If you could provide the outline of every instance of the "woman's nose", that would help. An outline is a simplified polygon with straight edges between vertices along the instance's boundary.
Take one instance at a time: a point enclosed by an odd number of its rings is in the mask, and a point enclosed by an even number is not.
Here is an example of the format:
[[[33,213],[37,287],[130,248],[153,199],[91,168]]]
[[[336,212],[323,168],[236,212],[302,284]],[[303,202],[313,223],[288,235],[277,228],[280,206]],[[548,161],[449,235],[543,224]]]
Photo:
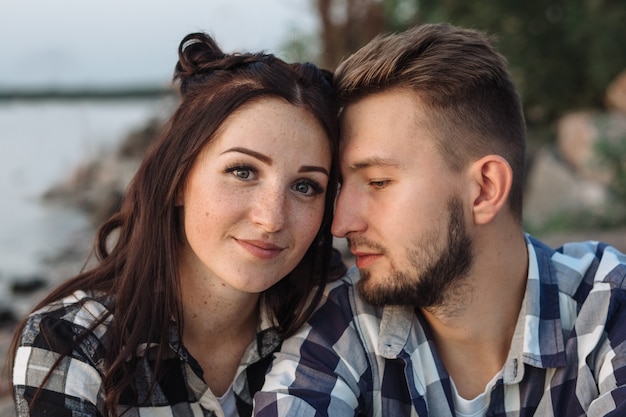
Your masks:
[[[260,226],[268,232],[273,233],[280,231],[285,226],[285,218],[286,202],[280,191],[276,190],[264,191],[257,201],[251,203],[252,207],[251,212],[251,218],[254,223]]]

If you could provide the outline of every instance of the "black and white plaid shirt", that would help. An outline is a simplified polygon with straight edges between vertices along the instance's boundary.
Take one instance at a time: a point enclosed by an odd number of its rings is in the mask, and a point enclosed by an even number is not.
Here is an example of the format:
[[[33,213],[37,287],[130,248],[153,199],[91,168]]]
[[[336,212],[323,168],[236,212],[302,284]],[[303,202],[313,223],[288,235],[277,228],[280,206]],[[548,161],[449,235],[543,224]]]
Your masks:
[[[525,298],[507,360],[489,395],[490,403],[484,415],[492,417],[517,417],[626,416],[626,256],[610,246],[593,242],[567,244],[555,251],[528,236],[529,269]],[[359,278],[358,271],[352,268],[346,277],[328,286],[321,307],[298,333],[285,341],[272,366],[263,388],[255,397],[255,416],[260,417],[320,417],[324,416],[419,417],[456,417],[451,381],[437,353],[426,321],[410,307],[399,306],[371,307],[359,297],[354,284]]]
[[[82,416],[103,416],[103,406],[105,395],[102,386],[104,347],[102,342],[107,336],[108,325],[112,319],[97,327],[66,357],[60,363],[50,376],[33,409],[29,410],[30,401],[53,365],[78,334],[93,324],[96,317],[101,317],[111,304],[103,299],[79,290],[69,297],[34,313],[28,319],[16,354],[13,372],[13,383],[16,396],[16,410],[18,416]],[[122,395],[119,411],[130,417],[165,416],[224,416],[221,406],[204,381],[201,368],[181,344],[174,327],[172,326],[169,352],[163,366],[168,376],[160,381],[145,406],[128,408],[126,401],[132,401],[133,395]],[[280,337],[263,314],[256,340],[245,351],[232,386],[239,416],[249,416],[252,412],[252,396],[262,385],[265,373],[273,352],[280,344]],[[139,349],[138,356],[140,362],[135,382],[140,398],[146,398],[148,389],[153,379],[154,357],[158,345],[146,344]]]

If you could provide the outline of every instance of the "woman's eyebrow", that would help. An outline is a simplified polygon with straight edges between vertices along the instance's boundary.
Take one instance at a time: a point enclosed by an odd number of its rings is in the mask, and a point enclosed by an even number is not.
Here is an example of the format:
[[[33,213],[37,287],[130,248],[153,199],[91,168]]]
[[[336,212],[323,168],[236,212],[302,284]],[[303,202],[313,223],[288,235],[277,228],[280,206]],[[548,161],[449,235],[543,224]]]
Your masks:
[[[300,167],[300,168],[298,172],[302,173],[307,172],[319,172],[329,176],[329,173],[327,169],[323,167],[319,166],[312,166],[307,165]]]
[[[231,152],[237,152],[249,155],[271,166],[273,162],[271,158],[265,155],[247,148],[241,147],[234,147],[226,150],[221,153],[222,154],[223,154]]]
[[[225,154],[231,152],[236,152],[245,154],[253,157],[271,166],[273,162],[271,158],[261,153],[242,147],[235,147],[225,150],[220,154]],[[329,174],[328,170],[321,166],[313,166],[305,165],[299,168],[299,172],[320,172],[328,176]]]

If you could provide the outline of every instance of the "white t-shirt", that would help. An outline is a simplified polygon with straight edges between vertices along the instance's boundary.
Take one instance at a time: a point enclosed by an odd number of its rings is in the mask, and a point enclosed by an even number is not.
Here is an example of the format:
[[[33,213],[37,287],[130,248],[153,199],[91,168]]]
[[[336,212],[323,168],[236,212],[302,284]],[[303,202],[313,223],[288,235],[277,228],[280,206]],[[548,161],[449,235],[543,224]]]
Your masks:
[[[234,392],[231,384],[223,395],[217,398],[222,408],[225,417],[238,417],[236,406],[236,402]]]
[[[455,409],[457,417],[484,417],[490,402],[490,394],[493,387],[498,379],[502,374],[501,370],[488,382],[485,388],[485,391],[474,398],[470,400],[468,400],[459,395],[459,394],[453,380],[450,378]]]

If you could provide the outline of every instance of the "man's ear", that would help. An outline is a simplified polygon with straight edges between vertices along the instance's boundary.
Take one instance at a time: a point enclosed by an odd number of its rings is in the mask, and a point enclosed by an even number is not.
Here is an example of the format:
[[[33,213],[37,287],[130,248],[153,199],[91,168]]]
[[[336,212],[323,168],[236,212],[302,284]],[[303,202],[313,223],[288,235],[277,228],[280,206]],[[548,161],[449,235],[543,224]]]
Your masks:
[[[488,224],[506,204],[508,200],[512,182],[512,170],[509,164],[505,159],[498,155],[488,155],[472,163],[469,170],[470,178],[479,193],[474,196],[473,207],[474,224]]]

